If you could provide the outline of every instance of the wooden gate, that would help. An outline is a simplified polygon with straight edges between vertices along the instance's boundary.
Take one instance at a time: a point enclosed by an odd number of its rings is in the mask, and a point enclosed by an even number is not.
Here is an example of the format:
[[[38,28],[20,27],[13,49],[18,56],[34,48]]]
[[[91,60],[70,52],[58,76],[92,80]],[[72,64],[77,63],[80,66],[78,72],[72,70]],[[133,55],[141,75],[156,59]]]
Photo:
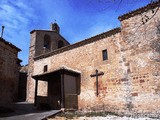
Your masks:
[[[77,81],[77,77],[68,75],[65,75],[64,78],[64,89],[65,103],[64,101],[65,105],[65,108],[69,110],[72,109],[78,109],[78,97],[77,88],[78,90],[77,86],[78,82]]]

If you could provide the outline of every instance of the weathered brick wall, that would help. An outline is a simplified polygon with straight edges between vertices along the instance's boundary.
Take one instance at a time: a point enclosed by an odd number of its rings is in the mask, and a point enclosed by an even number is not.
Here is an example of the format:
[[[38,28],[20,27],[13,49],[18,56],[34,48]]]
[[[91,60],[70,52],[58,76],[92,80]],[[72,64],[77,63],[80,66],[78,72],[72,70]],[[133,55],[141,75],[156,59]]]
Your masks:
[[[71,68],[76,70],[81,71],[81,92],[79,98],[79,109],[94,110],[102,110],[110,108],[110,110],[114,111],[120,109],[125,109],[125,98],[124,81],[125,83],[124,75],[123,71],[124,72],[123,68],[121,64],[121,55],[120,55],[118,42],[120,38],[120,34],[118,33],[116,34],[111,36],[83,46],[74,49],[46,58],[38,60],[34,62],[34,71],[33,73],[34,75],[43,73],[43,69],[44,65],[48,65],[48,72],[59,68],[59,67],[64,65]],[[99,77],[99,93],[100,93],[98,97],[96,95],[96,80],[95,78],[91,78],[90,75],[94,73],[95,73],[96,68],[97,69],[104,72],[104,75]],[[109,60],[103,61],[102,56],[102,50],[104,50],[105,49],[109,50],[108,51],[108,56]]]
[[[128,67],[127,76],[128,81],[126,82],[129,86],[130,95],[128,97],[128,101],[130,112],[149,113],[159,113],[160,109],[160,89],[159,91],[160,85],[160,36],[158,27],[160,26],[160,9],[153,17],[153,10],[150,10],[143,13],[127,19],[121,21],[122,29],[121,33],[123,41],[122,43],[121,41],[122,48],[121,50],[124,55]],[[152,17],[149,21],[144,24],[143,25],[142,19],[144,19],[145,15],[149,17]]]
[[[155,16],[143,25],[141,21],[142,21],[142,16],[148,15],[149,17],[153,13],[150,11],[130,17],[121,21],[121,32],[108,36],[104,38],[99,38],[99,40],[71,49],[67,51],[56,53],[56,51],[54,55],[33,61],[32,62],[32,75],[42,74],[44,66],[48,64],[48,72],[53,71],[64,65],[68,67],[76,70],[81,71],[81,92],[78,99],[79,110],[103,110],[127,114],[142,113],[146,114],[147,113],[155,115],[156,113],[158,116],[160,109],[160,71],[160,45],[159,41],[160,37],[159,23],[160,13],[160,9]],[[96,79],[89,76],[94,73],[97,68],[100,71],[104,72],[104,76],[99,76],[99,97],[96,96]],[[103,61],[102,56],[102,50],[107,49],[108,53],[108,60]],[[34,88],[31,87],[33,91],[34,93]]]
[[[17,63],[18,58],[17,55],[18,52],[17,49],[16,49],[1,41],[0,42],[0,105],[4,105],[12,102],[16,100],[17,100],[18,87],[19,71],[18,72],[19,65]]]

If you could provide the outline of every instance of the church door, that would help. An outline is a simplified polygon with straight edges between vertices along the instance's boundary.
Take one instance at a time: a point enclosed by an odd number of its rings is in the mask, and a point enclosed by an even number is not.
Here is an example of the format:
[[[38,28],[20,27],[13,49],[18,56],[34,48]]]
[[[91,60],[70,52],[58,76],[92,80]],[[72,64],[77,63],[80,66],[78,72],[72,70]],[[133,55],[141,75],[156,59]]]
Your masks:
[[[64,92],[65,102],[64,102],[66,110],[67,109],[78,109],[78,83],[79,85],[78,81],[78,77],[69,75],[65,75],[64,78]]]

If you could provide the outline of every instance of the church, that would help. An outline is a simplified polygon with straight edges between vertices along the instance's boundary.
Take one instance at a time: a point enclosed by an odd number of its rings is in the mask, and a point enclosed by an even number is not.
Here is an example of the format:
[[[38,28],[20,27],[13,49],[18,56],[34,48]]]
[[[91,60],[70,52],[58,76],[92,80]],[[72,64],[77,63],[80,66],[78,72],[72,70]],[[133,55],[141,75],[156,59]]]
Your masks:
[[[60,35],[60,28],[57,23],[51,24],[51,30],[32,30],[30,33],[31,38],[30,45],[30,50],[28,70],[27,91],[27,102],[34,102],[35,106],[40,107],[48,107],[52,109],[78,110],[81,111],[107,111],[122,114],[141,114],[160,115],[160,8],[159,10],[160,2],[155,2],[143,7],[120,16],[118,18],[122,26],[119,27],[73,44],[70,44],[64,37]]]

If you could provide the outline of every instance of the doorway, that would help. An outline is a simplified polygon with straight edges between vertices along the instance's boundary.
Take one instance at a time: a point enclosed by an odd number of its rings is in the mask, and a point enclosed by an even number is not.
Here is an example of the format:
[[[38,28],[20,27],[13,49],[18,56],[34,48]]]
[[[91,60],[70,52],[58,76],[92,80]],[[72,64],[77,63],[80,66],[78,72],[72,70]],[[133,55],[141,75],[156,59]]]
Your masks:
[[[74,71],[69,71],[65,69],[61,70],[59,70],[52,72],[39,75],[33,76],[33,77],[37,82],[35,88],[35,105],[37,106],[39,105],[42,98],[44,99],[45,98],[41,96],[37,96],[37,92],[38,88],[37,89],[38,81],[40,80],[47,81],[48,83],[48,93],[44,100],[42,101],[46,103],[42,103],[45,104],[49,105],[51,109],[59,109],[64,108],[68,110],[77,110],[78,108],[78,96],[80,93],[80,73],[72,72]]]

